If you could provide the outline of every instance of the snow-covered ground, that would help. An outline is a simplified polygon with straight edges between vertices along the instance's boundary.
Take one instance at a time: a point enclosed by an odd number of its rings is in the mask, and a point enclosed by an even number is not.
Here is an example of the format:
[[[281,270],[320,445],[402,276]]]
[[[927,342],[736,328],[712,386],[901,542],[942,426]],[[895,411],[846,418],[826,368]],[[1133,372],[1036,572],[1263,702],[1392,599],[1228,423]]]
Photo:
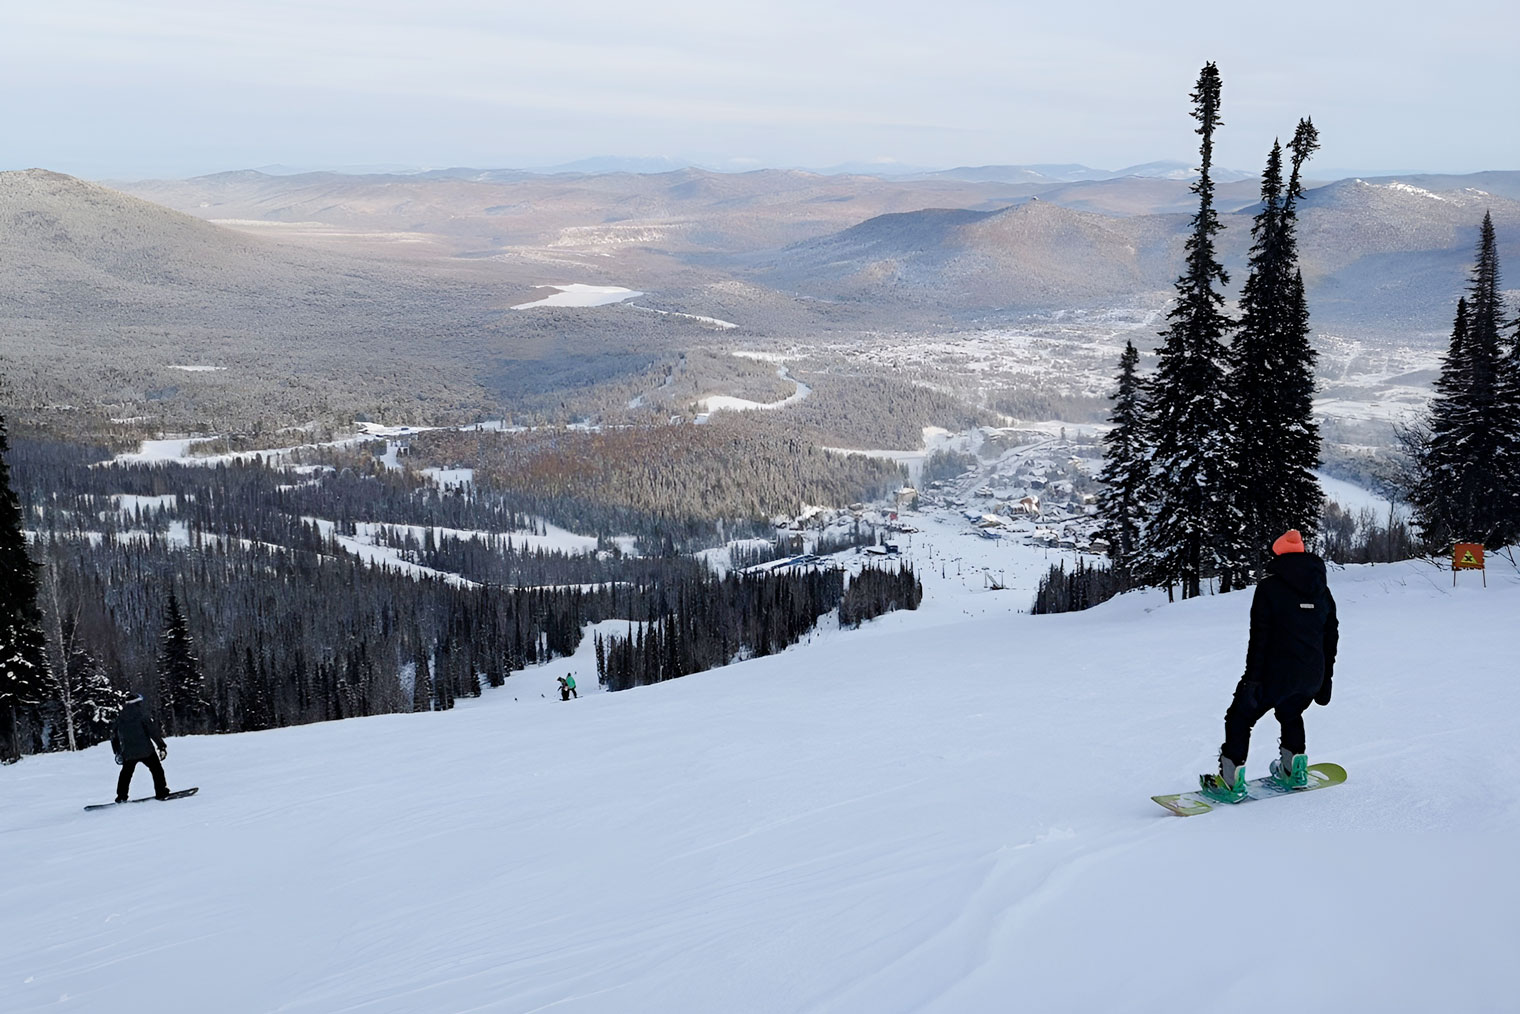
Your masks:
[[[1382,523],[1386,523],[1390,510],[1402,517],[1407,517],[1408,511],[1406,504],[1391,503],[1389,499],[1354,483],[1332,477],[1322,473],[1316,473],[1326,498],[1336,502],[1343,508],[1354,514],[1367,509]]]
[[[790,376],[788,368],[783,366],[777,369],[776,374],[779,378],[789,381],[795,385],[794,393],[779,401],[768,403],[760,403],[745,399],[722,395],[709,395],[699,399],[699,406],[706,412],[725,410],[735,411],[758,410],[773,410],[782,409],[798,403],[807,398],[811,393],[811,388],[806,384]]]
[[[539,306],[558,307],[590,307],[610,304],[641,296],[643,292],[617,286],[600,286],[576,283],[565,285],[548,285],[535,287],[558,290],[553,294],[545,298],[515,305],[511,309],[520,310]]]
[[[714,317],[665,310],[633,304],[629,304],[630,308],[641,311],[650,312],[660,315],[690,320],[710,326],[717,330],[730,330],[737,329],[739,324]]]
[[[194,799],[83,813],[83,803],[109,799],[116,770],[105,746],[0,768],[0,1006],[9,1012],[832,1012],[1513,1010],[1509,963],[1520,949],[1520,787],[1513,621],[1520,608],[1520,574],[1497,555],[1486,587],[1421,562],[1334,571],[1343,629],[1333,704],[1308,714],[1311,759],[1339,761],[1351,775],[1344,787],[1181,820],[1147,797],[1188,788],[1215,757],[1223,711],[1242,665],[1250,597],[1244,593],[1169,604],[1160,593],[1129,595],[1082,614],[1028,617],[1026,591],[988,591],[976,578],[998,555],[1032,575],[1038,551],[977,539],[924,519],[908,547],[926,584],[925,606],[847,631],[823,630],[788,652],[617,695],[596,693],[591,645],[447,713],[388,716],[250,734],[172,739],[167,768],[172,787],[201,786]],[[1261,723],[1248,770],[1262,774],[1276,742],[1273,719]],[[584,697],[559,703],[553,678],[574,670]]]
[[[400,549],[379,543],[381,529],[389,529],[397,533],[409,533],[421,542],[429,529],[423,526],[361,522],[355,524],[355,535],[338,535],[334,522],[307,516],[304,521],[315,524],[324,538],[333,537],[345,550],[366,563],[421,577],[437,577],[461,587],[475,587],[476,583],[451,572],[440,571],[408,561]],[[546,531],[543,535],[524,531],[494,533],[439,527],[432,528],[435,537],[487,540],[494,538],[510,539],[514,547],[521,550],[539,550],[572,554],[594,552],[597,547],[597,538],[579,535],[540,521]]]

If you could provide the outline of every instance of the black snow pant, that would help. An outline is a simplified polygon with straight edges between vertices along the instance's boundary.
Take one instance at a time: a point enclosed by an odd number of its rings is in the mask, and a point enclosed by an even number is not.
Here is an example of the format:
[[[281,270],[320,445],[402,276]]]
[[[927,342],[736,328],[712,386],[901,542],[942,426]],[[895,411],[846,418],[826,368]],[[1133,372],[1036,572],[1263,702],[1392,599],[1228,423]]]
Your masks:
[[[1252,727],[1269,711],[1274,711],[1281,728],[1280,745],[1295,754],[1306,753],[1303,713],[1312,702],[1312,696],[1297,693],[1275,700],[1267,696],[1261,684],[1242,678],[1236,689],[1231,703],[1225,714],[1225,740],[1221,747],[1221,753],[1237,765],[1243,765],[1247,758]]]
[[[117,800],[122,801],[128,798],[129,787],[137,764],[141,763],[146,765],[153,778],[155,796],[162,797],[169,793],[164,772],[158,756],[150,755],[145,758],[124,760],[118,780],[117,791]]]

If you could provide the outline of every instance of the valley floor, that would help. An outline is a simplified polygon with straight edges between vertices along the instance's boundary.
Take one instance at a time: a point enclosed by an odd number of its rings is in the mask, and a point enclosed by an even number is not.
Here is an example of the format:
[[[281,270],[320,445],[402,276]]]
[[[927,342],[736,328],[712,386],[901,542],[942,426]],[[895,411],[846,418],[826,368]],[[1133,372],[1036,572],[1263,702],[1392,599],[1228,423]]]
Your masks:
[[[0,995],[11,1012],[590,1012],[1397,1011],[1513,1009],[1508,962],[1520,949],[1520,879],[1511,862],[1520,841],[1514,617],[1520,609],[1520,574],[1496,557],[1487,587],[1420,562],[1334,571],[1343,626],[1333,705],[1309,712],[1310,759],[1341,762],[1351,777],[1337,789],[1179,820],[1148,797],[1187,788],[1214,761],[1222,713],[1243,663],[1249,595],[1237,594],[1169,604],[1157,593],[1129,595],[1082,614],[1024,616],[1028,595],[983,590],[946,557],[920,612],[890,614],[854,632],[825,632],[785,653],[630,692],[526,706],[523,691],[552,683],[553,669],[513,675],[506,687],[448,713],[387,716],[233,736],[172,739],[167,766],[171,787],[201,786],[196,798],[85,813],[82,804],[110,799],[115,772],[107,746],[0,768]],[[1270,716],[1260,725],[1248,771],[1263,774],[1277,734]]]

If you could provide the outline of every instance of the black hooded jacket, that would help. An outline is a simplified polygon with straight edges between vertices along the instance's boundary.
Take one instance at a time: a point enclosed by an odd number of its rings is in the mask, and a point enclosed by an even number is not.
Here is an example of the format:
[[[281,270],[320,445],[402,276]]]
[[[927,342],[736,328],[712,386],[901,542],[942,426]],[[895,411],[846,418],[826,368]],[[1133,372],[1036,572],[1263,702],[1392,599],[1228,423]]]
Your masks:
[[[146,711],[144,700],[141,696],[135,696],[124,704],[115,724],[111,739],[113,750],[122,756],[124,761],[147,759],[155,754],[155,745],[161,750],[165,748],[163,734],[157,722]]]
[[[1265,577],[1258,583],[1253,597],[1245,679],[1261,684],[1266,700],[1278,701],[1293,695],[1315,696],[1331,680],[1338,642],[1338,623],[1335,603],[1327,584],[1325,562],[1316,555],[1301,552],[1278,555],[1267,564]]]

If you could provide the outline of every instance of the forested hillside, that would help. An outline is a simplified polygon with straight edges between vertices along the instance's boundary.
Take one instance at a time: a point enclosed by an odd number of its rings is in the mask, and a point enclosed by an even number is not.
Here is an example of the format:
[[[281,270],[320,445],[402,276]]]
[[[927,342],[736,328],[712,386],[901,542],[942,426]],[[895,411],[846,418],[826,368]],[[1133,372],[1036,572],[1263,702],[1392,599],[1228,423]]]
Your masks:
[[[440,430],[422,434],[413,441],[410,456],[419,463],[473,468],[476,481],[498,492],[505,504],[555,520],[576,518],[600,531],[622,530],[644,534],[645,519],[657,519],[668,533],[720,519],[752,519],[794,514],[807,504],[842,504],[879,498],[903,481],[900,468],[884,460],[824,451],[807,439],[770,428],[761,421],[720,416],[705,425],[665,425],[587,430],[542,429],[523,432],[463,432]]]
[[[614,618],[657,629],[667,665],[606,670],[611,689],[672,678],[727,662],[737,654],[767,654],[793,643],[839,602],[846,584],[838,572],[775,570],[719,578],[687,551],[774,531],[756,512],[672,486],[664,494],[693,496],[699,508],[681,513],[649,483],[598,511],[611,486],[566,484],[557,470],[616,461],[668,427],[602,442],[594,434],[557,432],[527,443],[515,485],[504,467],[491,483],[441,489],[416,471],[388,467],[366,449],[307,451],[308,464],[276,466],[258,457],[214,465],[114,462],[102,448],[19,439],[7,457],[40,578],[40,600],[52,672],[37,700],[22,700],[0,751],[10,756],[60,748],[100,741],[126,690],[144,692],[174,734],[245,731],[373,714],[446,709],[531,665],[574,653],[587,625]],[[800,487],[822,495],[864,496],[863,482],[897,480],[896,468],[812,451],[818,462]],[[738,490],[752,496],[783,473],[782,458],[719,428],[687,427],[707,440],[670,446],[706,448],[708,470],[726,458],[719,452],[741,446],[762,464]],[[697,460],[666,463],[671,482],[697,482],[704,466]],[[527,513],[539,508],[582,531],[572,536]],[[829,477],[826,461],[846,462]]]

